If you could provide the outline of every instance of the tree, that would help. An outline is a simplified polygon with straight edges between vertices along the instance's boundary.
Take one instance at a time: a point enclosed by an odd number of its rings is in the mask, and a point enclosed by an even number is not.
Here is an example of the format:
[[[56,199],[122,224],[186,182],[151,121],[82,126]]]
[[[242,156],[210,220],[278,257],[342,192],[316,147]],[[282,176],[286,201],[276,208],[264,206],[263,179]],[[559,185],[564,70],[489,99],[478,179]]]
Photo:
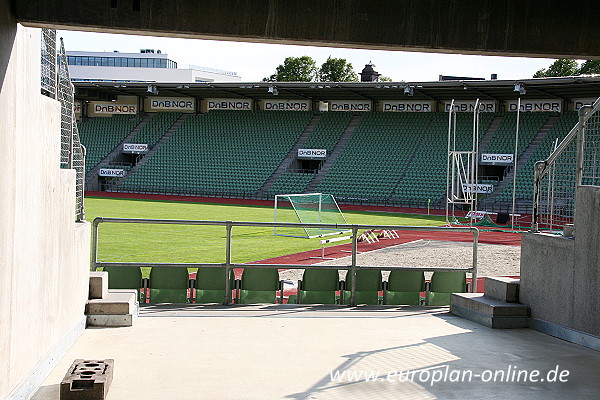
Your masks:
[[[275,74],[272,75],[263,79],[263,81],[284,82],[309,82],[315,80],[317,73],[316,62],[310,56],[303,56],[301,57],[287,57],[282,64],[277,67]]]
[[[579,69],[578,75],[591,74],[600,74],[600,60],[588,60],[583,63]]]
[[[353,82],[358,81],[358,76],[354,71],[351,63],[348,63],[346,59],[340,58],[334,58],[328,57],[327,61],[323,63],[318,72],[319,80],[323,82]]]
[[[387,76],[380,76],[379,79],[380,82],[391,82],[393,81],[392,78],[391,78]]]
[[[579,68],[578,64],[576,60],[568,59],[558,59],[547,69],[542,69],[537,71],[533,76],[533,78],[550,77],[574,76],[579,74]]]

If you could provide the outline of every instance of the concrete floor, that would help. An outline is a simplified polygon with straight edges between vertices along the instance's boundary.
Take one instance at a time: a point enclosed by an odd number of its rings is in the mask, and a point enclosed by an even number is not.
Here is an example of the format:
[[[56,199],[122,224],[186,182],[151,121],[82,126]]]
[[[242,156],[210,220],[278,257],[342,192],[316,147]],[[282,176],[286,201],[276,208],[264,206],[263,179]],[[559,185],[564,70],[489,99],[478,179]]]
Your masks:
[[[297,399],[474,399],[600,399],[600,353],[527,329],[493,330],[448,314],[447,308],[399,307],[308,307],[291,305],[231,306],[143,306],[134,327],[87,329],[32,398],[36,400],[59,398],[59,384],[73,360],[78,358],[115,359],[114,378],[107,399]],[[366,382],[363,375],[355,383],[347,373],[379,374],[376,380]],[[534,370],[540,370],[539,382],[523,381]],[[558,373],[550,373],[551,380],[562,372],[564,382],[548,382],[548,371],[555,371],[558,365]],[[343,375],[341,381],[331,381],[336,372]]]

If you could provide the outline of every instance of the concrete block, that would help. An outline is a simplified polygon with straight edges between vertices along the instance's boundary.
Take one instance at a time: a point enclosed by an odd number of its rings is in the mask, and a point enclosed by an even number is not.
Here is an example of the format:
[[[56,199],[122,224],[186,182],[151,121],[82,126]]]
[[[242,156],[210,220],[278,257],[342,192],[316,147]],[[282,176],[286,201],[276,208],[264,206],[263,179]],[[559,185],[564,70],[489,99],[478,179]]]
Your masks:
[[[101,299],[107,296],[108,292],[108,272],[100,271],[94,271],[90,273],[89,286],[89,299]]]
[[[133,326],[134,322],[138,315],[137,309],[133,314],[119,315],[86,315],[86,323],[88,327],[128,327]]]
[[[514,303],[507,303],[494,299],[485,296],[481,293],[454,293],[451,298],[450,312],[455,315],[465,318],[491,328],[506,329],[527,327],[529,316],[529,308],[523,305]]]
[[[485,281],[485,296],[490,298],[509,303],[519,303],[519,286],[520,280],[518,279],[502,277],[487,277]]]
[[[104,400],[112,383],[113,375],[114,359],[98,360],[91,360],[77,359],[69,368],[60,385],[60,400]]]
[[[451,310],[452,314],[456,315],[460,317],[477,323],[492,329],[512,329],[529,327],[528,326],[529,317],[494,317],[466,308],[454,305]]]
[[[134,290],[110,290],[105,298],[99,299],[93,299],[88,301],[86,305],[86,315],[125,315],[134,313],[138,305],[137,300],[137,292]]]

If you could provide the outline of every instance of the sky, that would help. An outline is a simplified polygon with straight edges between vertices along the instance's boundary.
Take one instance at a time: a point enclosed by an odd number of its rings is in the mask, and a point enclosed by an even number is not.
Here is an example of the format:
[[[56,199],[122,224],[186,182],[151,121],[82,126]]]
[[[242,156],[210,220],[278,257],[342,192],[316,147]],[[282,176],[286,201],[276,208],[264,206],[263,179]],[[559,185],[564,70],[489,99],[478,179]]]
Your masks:
[[[244,82],[257,82],[274,73],[277,66],[283,63],[285,58],[291,56],[297,57],[307,55],[313,58],[319,67],[330,56],[334,58],[344,58],[353,65],[355,72],[360,72],[366,63],[372,62],[376,67],[376,71],[396,82],[414,82],[437,81],[440,75],[475,77],[490,79],[490,75],[494,73],[498,75],[498,79],[516,80],[530,78],[537,70],[548,67],[554,60],[549,59],[428,53],[338,48],[283,45],[240,42],[156,37],[69,31],[57,31],[58,36],[64,38],[66,51],[113,51],[138,53],[142,49],[159,49],[180,63],[180,68],[184,63],[237,72]]]

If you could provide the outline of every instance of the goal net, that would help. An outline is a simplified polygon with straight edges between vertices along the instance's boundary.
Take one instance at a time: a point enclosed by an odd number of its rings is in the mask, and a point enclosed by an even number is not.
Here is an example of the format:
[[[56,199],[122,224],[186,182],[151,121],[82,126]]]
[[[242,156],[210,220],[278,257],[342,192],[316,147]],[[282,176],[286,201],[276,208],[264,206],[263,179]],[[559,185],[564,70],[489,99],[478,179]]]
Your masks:
[[[274,217],[274,222],[309,223],[340,224],[346,224],[346,221],[332,194],[312,193],[310,194],[284,194],[275,196]],[[275,227],[274,231],[274,235],[310,238],[320,237],[348,232],[348,230],[303,227],[297,228],[289,228]]]

